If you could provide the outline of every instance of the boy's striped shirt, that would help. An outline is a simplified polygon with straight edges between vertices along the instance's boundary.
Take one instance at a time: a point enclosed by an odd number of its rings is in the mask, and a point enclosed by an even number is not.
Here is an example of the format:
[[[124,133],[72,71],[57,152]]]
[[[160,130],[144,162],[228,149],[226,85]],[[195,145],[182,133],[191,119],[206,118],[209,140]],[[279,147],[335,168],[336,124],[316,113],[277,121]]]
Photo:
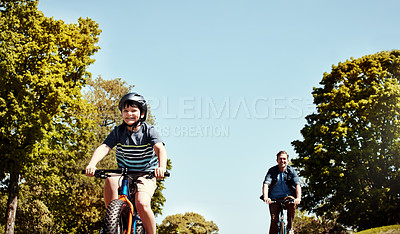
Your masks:
[[[161,138],[153,126],[151,126],[146,123],[142,123],[139,130],[137,132],[133,132],[129,131],[126,124],[122,124],[114,128],[113,130],[107,137],[103,143],[112,148],[116,146],[116,155],[118,167],[122,168],[126,168],[139,171],[151,171],[157,168],[159,163],[158,158],[153,149],[153,146],[157,143],[162,142]]]
[[[149,143],[145,145],[122,145],[121,143],[117,143],[116,154],[118,166],[121,168],[128,168],[140,171],[147,170],[145,169],[156,167],[158,163],[157,157],[154,157],[154,151],[152,145]]]

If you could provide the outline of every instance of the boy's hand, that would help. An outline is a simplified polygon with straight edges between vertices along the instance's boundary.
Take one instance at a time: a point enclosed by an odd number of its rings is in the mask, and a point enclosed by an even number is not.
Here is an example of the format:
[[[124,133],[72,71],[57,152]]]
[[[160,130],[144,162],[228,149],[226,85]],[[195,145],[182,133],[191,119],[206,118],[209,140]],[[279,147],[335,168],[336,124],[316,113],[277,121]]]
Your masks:
[[[94,176],[95,172],[97,168],[95,166],[89,165],[88,165],[86,169],[86,175],[91,177]]]
[[[159,167],[155,169],[154,174],[155,172],[155,176],[157,179],[161,179],[164,178],[164,173],[166,172],[166,168],[160,167]]]

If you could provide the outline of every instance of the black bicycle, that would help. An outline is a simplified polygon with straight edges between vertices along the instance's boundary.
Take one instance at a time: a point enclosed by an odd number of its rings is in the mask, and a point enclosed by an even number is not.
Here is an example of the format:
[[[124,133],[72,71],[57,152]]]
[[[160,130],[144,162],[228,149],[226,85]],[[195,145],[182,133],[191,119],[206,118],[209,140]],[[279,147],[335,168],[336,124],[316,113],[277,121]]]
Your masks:
[[[286,205],[294,203],[294,197],[290,196],[287,197],[283,199],[271,199],[271,203],[279,203],[281,206],[279,217],[278,226],[278,234],[287,234],[287,226],[285,220],[284,210],[286,210]],[[263,195],[259,198],[264,201],[264,199]]]
[[[120,176],[122,180],[121,186],[118,192],[119,194],[119,198],[111,201],[107,207],[105,216],[103,232],[101,233],[110,234],[146,234],[141,220],[137,212],[135,205],[135,194],[137,190],[137,180],[140,176],[144,176],[147,178],[154,178],[154,171],[150,172],[140,172],[131,170],[124,168],[112,170],[100,169],[102,170],[96,170],[94,175],[95,177],[105,179],[112,176]],[[168,178],[169,172],[167,172],[163,175]],[[81,172],[85,174],[85,171]]]

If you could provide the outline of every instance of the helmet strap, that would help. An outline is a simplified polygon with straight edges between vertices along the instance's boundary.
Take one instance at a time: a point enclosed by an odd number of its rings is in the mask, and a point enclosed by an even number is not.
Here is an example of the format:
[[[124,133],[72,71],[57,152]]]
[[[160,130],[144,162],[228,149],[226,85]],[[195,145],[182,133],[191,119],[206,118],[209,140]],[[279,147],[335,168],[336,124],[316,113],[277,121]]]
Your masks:
[[[139,121],[137,121],[134,123],[130,125],[126,124],[128,127],[132,127],[132,129],[134,129],[141,123],[140,119]]]

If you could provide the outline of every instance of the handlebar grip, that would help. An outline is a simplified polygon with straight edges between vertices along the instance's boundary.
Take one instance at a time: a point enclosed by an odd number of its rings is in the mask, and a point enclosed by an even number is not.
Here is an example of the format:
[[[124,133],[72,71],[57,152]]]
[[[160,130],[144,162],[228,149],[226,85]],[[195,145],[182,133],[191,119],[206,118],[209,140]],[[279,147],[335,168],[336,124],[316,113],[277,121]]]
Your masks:
[[[111,172],[113,173],[120,173],[119,171],[115,170],[116,171],[114,172],[114,170],[107,170],[101,169],[97,169],[94,174],[95,177],[99,177],[104,179],[110,176],[107,174]],[[164,177],[170,177],[171,175],[172,174],[168,171],[167,171],[165,172],[164,173]],[[81,170],[81,174],[86,174],[86,170]],[[154,171],[150,173],[153,174],[154,177]]]
[[[170,173],[171,172],[167,171],[164,173],[164,177],[170,177]],[[86,174],[86,170],[81,170],[81,174]],[[95,174],[96,173],[101,170],[96,170]]]
[[[262,195],[259,197],[263,202],[264,200],[264,195]],[[271,203],[277,203],[277,201],[273,200],[271,200]]]

